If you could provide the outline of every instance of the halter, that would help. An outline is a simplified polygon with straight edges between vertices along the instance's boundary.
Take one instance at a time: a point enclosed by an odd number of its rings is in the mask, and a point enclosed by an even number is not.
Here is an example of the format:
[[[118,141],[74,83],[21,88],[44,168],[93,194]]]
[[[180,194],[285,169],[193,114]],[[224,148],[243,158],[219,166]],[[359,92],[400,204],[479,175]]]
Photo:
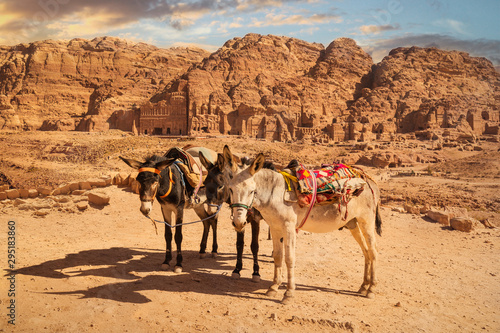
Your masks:
[[[172,184],[176,184],[172,178],[172,172],[170,167],[168,168],[169,174],[169,180],[168,184],[169,186],[167,192],[159,197],[163,199],[168,196],[170,193],[172,189]],[[139,173],[144,172],[149,172],[154,173],[159,175],[159,178],[163,178],[161,176],[161,170],[155,168],[145,167],[144,168],[140,168],[138,171]],[[156,197],[159,185],[159,179],[155,181],[156,186],[154,195],[152,197],[151,201],[153,202],[155,197]]]
[[[241,203],[235,203],[230,205],[230,208],[240,207],[245,209],[249,211],[252,207],[257,193],[258,192],[254,191],[254,194],[251,202],[250,205],[248,205]],[[232,217],[232,213],[231,211],[231,215]]]

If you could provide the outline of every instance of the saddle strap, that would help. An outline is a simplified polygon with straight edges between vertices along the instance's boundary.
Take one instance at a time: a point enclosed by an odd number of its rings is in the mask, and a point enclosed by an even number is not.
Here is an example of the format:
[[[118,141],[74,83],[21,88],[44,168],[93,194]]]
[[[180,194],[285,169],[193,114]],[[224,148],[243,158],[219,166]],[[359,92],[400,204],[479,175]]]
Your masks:
[[[299,182],[298,181],[297,177],[294,176],[285,171],[281,170],[277,171],[284,177],[287,187],[287,189],[290,193],[292,191],[292,187],[290,181],[297,182]]]
[[[170,167],[168,168],[169,176],[169,183],[168,181],[169,187],[166,193],[165,194],[160,196],[162,199],[167,197],[170,193],[172,189],[172,184],[175,183],[173,179],[172,178],[172,172]]]
[[[296,230],[296,232],[304,226],[306,222],[315,203],[317,194],[317,182],[314,173],[308,170],[307,170],[311,176],[310,177],[312,178],[313,190],[311,202],[307,212],[300,224]]]

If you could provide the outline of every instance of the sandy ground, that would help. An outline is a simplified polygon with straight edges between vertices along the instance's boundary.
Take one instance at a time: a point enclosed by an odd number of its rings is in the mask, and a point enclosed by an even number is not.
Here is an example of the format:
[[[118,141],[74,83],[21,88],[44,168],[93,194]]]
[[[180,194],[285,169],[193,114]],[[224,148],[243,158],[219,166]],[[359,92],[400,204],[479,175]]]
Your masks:
[[[183,227],[184,273],[157,270],[163,260],[165,243],[162,234],[156,235],[152,224],[140,214],[138,196],[123,188],[112,186],[105,189],[112,197],[110,204],[104,207],[91,207],[84,212],[70,213],[53,210],[44,217],[35,217],[33,213],[6,206],[0,214],[1,268],[7,268],[7,245],[8,221],[15,221],[16,226],[15,327],[8,325],[9,275],[7,270],[0,284],[0,331],[39,332],[107,331],[112,332],[307,332],[311,331],[326,332],[500,332],[500,326],[500,233],[499,229],[481,229],[468,233],[453,231],[418,215],[394,212],[391,208],[402,203],[389,202],[382,210],[383,235],[377,238],[380,256],[378,269],[380,282],[375,299],[360,297],[355,293],[362,281],[363,261],[361,250],[347,230],[324,234],[298,233],[296,277],[297,290],[294,302],[286,306],[280,303],[285,286],[275,299],[264,295],[273,277],[272,244],[267,238],[267,225],[262,222],[260,241],[261,283],[251,282],[250,231],[246,236],[244,269],[240,280],[230,278],[236,260],[235,233],[230,224],[229,209],[224,205],[219,222],[219,256],[200,259],[198,253],[202,227],[197,225]],[[380,185],[383,191],[400,195],[410,192],[417,203],[423,188],[443,189],[455,187],[455,198],[463,191],[483,207],[470,213],[489,218],[497,224],[497,210],[487,208],[496,204],[500,180],[496,176],[498,169],[493,168],[489,177],[478,179],[479,185],[473,188],[470,181],[459,177],[420,177],[382,178]],[[41,168],[44,161],[64,178],[78,161],[41,159],[38,166],[35,152],[26,150],[23,156],[2,154],[2,165],[16,164],[22,171],[26,164]],[[126,151],[133,155],[141,155],[145,151],[124,149],[120,140],[116,139],[117,148],[103,157],[82,165],[75,171],[93,175],[127,168],[113,164],[117,155]],[[194,211],[187,211],[185,220],[196,220]],[[26,183],[40,181],[40,177],[27,176]],[[156,203],[152,216],[160,218],[160,209]],[[473,159],[478,153],[455,157]],[[39,145],[60,135],[40,139]],[[80,136],[71,133],[69,139],[77,141]],[[150,141],[148,149],[155,149],[155,142]],[[490,193],[488,201],[482,202],[485,193]],[[12,139],[2,137],[5,143]],[[218,140],[214,145],[224,145]]]

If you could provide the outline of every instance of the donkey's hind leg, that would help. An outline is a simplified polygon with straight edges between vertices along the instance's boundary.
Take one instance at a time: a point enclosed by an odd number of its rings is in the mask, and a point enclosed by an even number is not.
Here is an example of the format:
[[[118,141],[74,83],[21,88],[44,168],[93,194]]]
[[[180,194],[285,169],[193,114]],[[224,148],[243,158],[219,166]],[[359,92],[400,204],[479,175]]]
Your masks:
[[[365,239],[358,223],[356,223],[355,227],[349,229],[352,235],[358,243],[362,250],[365,259],[363,283],[358,291],[358,293],[362,294],[366,296],[371,284],[370,273],[371,266],[369,253],[368,252],[368,248]]]
[[[367,298],[373,298],[374,294],[378,281],[376,273],[376,268],[378,253],[376,244],[375,225],[374,223],[360,223],[359,227],[363,234],[367,249],[369,260],[369,266],[368,271],[370,284],[367,290]]]
[[[274,273],[273,284],[269,288],[266,295],[273,297],[277,294],[279,288],[282,282],[283,276],[282,278],[283,264],[284,253],[283,234],[280,229],[277,230],[271,227],[271,232],[273,244]]]

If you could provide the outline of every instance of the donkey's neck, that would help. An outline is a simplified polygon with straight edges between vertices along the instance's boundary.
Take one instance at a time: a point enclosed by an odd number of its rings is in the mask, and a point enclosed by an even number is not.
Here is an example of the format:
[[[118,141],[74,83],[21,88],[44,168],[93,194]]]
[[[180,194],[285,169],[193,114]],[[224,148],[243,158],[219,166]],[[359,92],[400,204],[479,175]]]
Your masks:
[[[284,184],[285,186],[283,177],[279,173],[269,169],[262,169],[254,175],[254,178],[257,186],[257,190],[258,206],[265,206],[269,204],[275,195],[282,195],[281,192],[285,189]]]

